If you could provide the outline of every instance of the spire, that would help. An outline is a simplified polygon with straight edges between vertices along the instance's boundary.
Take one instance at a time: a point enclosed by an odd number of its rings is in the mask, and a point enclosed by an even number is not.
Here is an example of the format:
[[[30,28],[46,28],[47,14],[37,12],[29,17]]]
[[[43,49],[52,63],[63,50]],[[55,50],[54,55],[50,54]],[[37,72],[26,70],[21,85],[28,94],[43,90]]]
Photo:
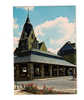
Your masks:
[[[29,7],[28,9],[28,13],[26,21],[26,23],[30,23],[29,14]]]
[[[29,7],[28,10],[28,16],[27,16],[29,19]]]

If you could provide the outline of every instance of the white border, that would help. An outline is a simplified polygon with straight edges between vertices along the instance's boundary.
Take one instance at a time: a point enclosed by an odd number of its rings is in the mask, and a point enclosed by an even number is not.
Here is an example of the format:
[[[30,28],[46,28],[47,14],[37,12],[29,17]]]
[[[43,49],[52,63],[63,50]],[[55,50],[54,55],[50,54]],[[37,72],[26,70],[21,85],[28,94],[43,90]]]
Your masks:
[[[77,3],[76,0],[24,0],[26,1],[22,0],[20,1],[18,0],[14,0],[13,3],[13,5],[18,6],[29,6],[27,5],[31,6],[35,5],[33,6],[45,6],[48,5],[46,6],[52,5],[56,6],[57,5],[75,5]]]

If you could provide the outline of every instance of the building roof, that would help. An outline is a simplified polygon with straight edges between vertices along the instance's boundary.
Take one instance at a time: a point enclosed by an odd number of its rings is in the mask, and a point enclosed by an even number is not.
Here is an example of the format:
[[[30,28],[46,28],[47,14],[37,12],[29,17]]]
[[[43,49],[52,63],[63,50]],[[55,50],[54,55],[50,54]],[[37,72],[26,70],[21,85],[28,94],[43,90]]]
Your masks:
[[[31,52],[30,50],[30,54],[26,56],[22,57],[24,56],[20,57],[14,57],[14,63],[24,63],[28,62],[41,63],[50,64],[61,65],[69,67],[69,66],[72,67],[76,67],[76,65],[74,65],[64,60],[62,57],[58,56],[55,55],[50,53],[41,51],[39,50],[40,51],[36,50],[32,50]]]
[[[71,43],[69,40],[67,43],[66,41],[66,44],[62,46],[58,52],[58,55],[62,56],[63,55],[71,54],[76,52],[76,50],[75,43]]]
[[[71,43],[72,48],[76,49],[76,44],[75,43]]]

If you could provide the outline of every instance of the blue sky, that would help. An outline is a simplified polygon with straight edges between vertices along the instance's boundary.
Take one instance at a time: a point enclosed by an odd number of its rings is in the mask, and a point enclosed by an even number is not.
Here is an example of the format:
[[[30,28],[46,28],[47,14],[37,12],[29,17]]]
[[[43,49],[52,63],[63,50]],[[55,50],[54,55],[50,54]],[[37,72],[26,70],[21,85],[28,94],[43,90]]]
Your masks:
[[[46,45],[48,50],[54,53],[58,53],[57,52],[67,41],[76,42],[75,24],[76,22],[75,23],[76,18],[75,13],[76,12],[75,9],[76,9],[75,6],[34,6],[36,7],[14,7],[13,10],[13,15],[14,23],[13,27],[14,37],[14,50],[18,45],[18,41],[21,35],[21,34],[23,27],[24,24],[27,17],[28,12],[28,8],[29,8],[29,13],[30,21],[33,26],[34,30],[36,36],[39,41],[44,41]]]

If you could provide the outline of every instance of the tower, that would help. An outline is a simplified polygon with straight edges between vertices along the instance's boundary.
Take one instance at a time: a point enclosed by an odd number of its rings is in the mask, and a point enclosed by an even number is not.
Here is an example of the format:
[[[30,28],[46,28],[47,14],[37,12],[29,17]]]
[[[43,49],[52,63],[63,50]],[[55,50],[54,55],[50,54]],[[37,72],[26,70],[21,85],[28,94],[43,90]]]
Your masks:
[[[41,48],[41,50],[44,50],[42,51],[47,50],[45,44],[44,46],[43,42],[41,46],[37,39],[34,33],[33,27],[30,21],[29,14],[29,10],[28,8],[28,13],[25,24],[24,24],[21,36],[19,41],[18,48],[17,47],[14,53],[15,56],[25,55],[23,54],[33,49],[40,49]],[[40,47],[42,46],[42,48]]]
[[[31,36],[29,35],[32,35],[32,37],[35,37],[33,27],[31,23],[30,24],[29,13],[29,9],[28,11],[28,15],[25,23],[23,29],[19,43],[18,49],[19,48],[22,50],[30,50],[31,48],[29,44],[31,42],[29,40]],[[33,43],[33,40],[32,41]]]

